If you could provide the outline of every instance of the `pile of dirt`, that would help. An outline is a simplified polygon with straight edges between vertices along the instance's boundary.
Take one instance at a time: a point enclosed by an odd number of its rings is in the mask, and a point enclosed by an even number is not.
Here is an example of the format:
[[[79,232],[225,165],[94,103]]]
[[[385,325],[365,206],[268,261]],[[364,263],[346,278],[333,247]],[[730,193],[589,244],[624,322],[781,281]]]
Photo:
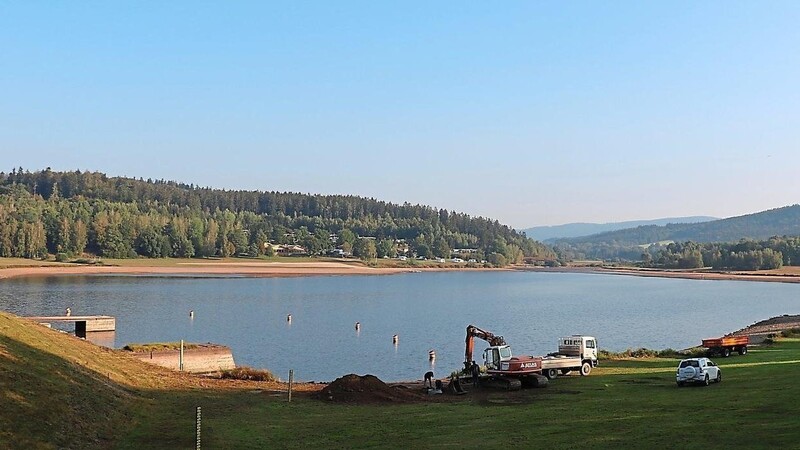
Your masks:
[[[337,379],[324,388],[315,397],[325,401],[345,403],[375,403],[398,402],[414,402],[422,400],[423,396],[401,386],[390,386],[373,375],[360,376],[355,374],[349,374]]]

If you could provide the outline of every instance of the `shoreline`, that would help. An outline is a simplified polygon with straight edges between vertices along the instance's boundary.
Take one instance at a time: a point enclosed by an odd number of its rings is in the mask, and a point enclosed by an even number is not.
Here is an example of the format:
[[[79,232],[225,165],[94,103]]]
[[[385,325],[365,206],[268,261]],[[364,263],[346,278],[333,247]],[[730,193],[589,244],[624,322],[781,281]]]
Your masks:
[[[800,283],[800,275],[785,273],[776,273],[772,271],[764,271],[763,273],[742,271],[729,272],[719,271],[692,271],[686,270],[652,269],[578,266],[550,268],[539,267],[531,268],[516,268],[521,271],[552,273],[581,273],[647,277],[689,279],[693,280],[730,281],[747,281],[793,283]]]
[[[184,277],[232,276],[251,277],[288,277],[359,275],[387,275],[424,272],[511,271],[545,273],[577,273],[702,280],[710,280],[800,283],[800,273],[782,273],[778,271],[750,272],[744,271],[726,272],[722,271],[650,269],[624,267],[566,266],[553,268],[520,266],[504,268],[428,267],[369,267],[348,262],[328,261],[304,262],[268,262],[246,261],[221,262],[185,260],[171,265],[146,264],[125,266],[121,265],[71,265],[59,264],[35,266],[12,266],[0,269],[0,280],[27,277],[113,275]]]
[[[353,275],[389,275],[407,273],[461,271],[499,271],[508,269],[420,267],[399,268],[395,267],[370,267],[339,262],[255,262],[244,261],[240,262],[182,262],[169,266],[150,265],[134,266],[66,265],[12,267],[0,269],[0,280],[6,279],[28,277],[105,275],[138,275],[195,277],[218,276],[222,277],[235,276],[260,278],[279,277],[330,276]]]

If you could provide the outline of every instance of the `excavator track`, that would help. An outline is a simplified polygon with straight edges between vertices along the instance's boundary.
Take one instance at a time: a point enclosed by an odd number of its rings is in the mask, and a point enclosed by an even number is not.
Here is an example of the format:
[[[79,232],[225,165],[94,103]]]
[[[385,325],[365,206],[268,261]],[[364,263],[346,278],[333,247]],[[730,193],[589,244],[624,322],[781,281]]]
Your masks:
[[[503,389],[509,391],[516,391],[522,389],[522,383],[520,379],[500,376],[494,376],[485,381],[486,385],[493,388],[499,389]]]

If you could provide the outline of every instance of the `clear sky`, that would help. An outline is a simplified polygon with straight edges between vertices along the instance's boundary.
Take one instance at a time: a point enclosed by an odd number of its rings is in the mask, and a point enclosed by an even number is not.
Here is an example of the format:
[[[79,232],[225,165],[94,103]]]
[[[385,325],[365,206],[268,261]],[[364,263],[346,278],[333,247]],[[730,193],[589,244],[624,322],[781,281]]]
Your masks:
[[[418,203],[495,218],[517,228],[580,221],[604,222],[687,215],[733,216],[800,202],[800,1],[649,2],[328,2],[49,2],[0,2],[0,169],[98,170],[113,175],[169,179],[213,187],[363,195],[389,201]]]

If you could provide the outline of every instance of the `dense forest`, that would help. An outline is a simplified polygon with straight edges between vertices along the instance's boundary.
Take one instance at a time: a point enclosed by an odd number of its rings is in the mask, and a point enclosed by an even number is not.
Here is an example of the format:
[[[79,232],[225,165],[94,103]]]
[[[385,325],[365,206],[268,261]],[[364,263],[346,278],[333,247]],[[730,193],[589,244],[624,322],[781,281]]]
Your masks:
[[[7,174],[0,172],[0,256],[43,258],[49,253],[65,257],[88,253],[111,258],[154,257],[198,257],[246,255],[250,256],[271,255],[274,247],[266,244],[295,244],[303,247],[307,255],[322,255],[336,248],[366,259],[394,255],[407,248],[410,255],[448,258],[455,249],[474,249],[470,257],[496,265],[522,262],[524,258],[555,259],[551,249],[496,221],[421,205],[400,205],[355,196],[327,195],[213,189],[169,181],[110,177],[98,172],[25,171],[20,167]]]
[[[597,234],[584,237],[558,240],[553,244],[563,259],[582,259],[625,260],[632,261],[639,260],[642,254],[642,246],[666,241],[681,242],[689,241],[702,243],[725,242],[735,243],[743,239],[755,241],[768,239],[774,236],[800,236],[800,205],[793,205],[752,214],[700,223],[669,224],[664,226],[651,225]]]
[[[689,241],[684,243],[674,243],[664,246],[654,246],[641,255],[644,267],[654,267],[688,269],[706,267],[712,267],[716,269],[755,270],[777,269],[785,265],[800,265],[800,237],[781,236],[762,241],[742,240],[736,243],[697,243]]]

